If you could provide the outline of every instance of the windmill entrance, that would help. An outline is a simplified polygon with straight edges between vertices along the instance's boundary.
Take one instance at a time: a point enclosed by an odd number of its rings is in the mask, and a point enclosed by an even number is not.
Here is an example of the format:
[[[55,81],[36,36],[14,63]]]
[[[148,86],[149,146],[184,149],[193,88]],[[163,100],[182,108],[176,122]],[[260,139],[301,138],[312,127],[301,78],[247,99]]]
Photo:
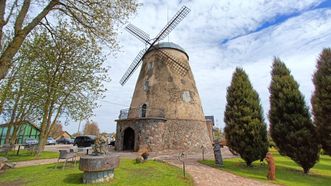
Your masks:
[[[124,134],[123,149],[123,150],[132,151],[134,150],[135,138],[135,134],[133,129],[129,127],[126,130],[125,128]]]

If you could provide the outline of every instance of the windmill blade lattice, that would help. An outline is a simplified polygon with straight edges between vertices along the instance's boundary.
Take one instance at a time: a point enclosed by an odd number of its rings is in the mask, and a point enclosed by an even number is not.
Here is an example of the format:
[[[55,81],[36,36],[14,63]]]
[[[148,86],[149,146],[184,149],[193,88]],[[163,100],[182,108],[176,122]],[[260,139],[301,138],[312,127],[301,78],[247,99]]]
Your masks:
[[[131,24],[128,24],[125,28],[126,30],[140,40],[146,44],[151,44],[149,43],[150,37],[147,33],[135,26]]]
[[[140,40],[145,44],[149,45],[149,47],[148,48],[141,51],[139,53],[125,73],[121,79],[120,82],[121,85],[124,85],[133,73],[141,63],[142,59],[146,52],[152,49],[158,50],[160,55],[169,59],[170,60],[166,60],[167,65],[169,65],[172,69],[180,74],[180,75],[185,76],[187,72],[189,69],[189,67],[174,57],[164,50],[161,50],[153,45],[168,36],[171,31],[183,20],[190,11],[190,9],[185,6],[183,6],[173,17],[165,26],[161,31],[155,38],[151,40],[148,34],[134,25],[130,24],[126,26],[126,30]]]
[[[166,60],[167,65],[175,71],[182,76],[185,76],[189,69],[190,68],[186,65],[180,62],[177,58],[173,57],[170,53],[164,50],[159,50],[159,51],[158,55],[159,54],[164,57],[169,59],[170,60]]]
[[[160,41],[161,40],[168,36],[171,31],[183,20],[190,11],[190,9],[185,6],[183,6],[175,15],[166,25],[156,37],[155,41],[154,42]]]
[[[144,49],[140,51],[129,67],[126,72],[123,76],[120,81],[120,84],[123,85],[126,83],[129,78],[137,68],[141,62],[143,57],[147,50],[148,49]]]

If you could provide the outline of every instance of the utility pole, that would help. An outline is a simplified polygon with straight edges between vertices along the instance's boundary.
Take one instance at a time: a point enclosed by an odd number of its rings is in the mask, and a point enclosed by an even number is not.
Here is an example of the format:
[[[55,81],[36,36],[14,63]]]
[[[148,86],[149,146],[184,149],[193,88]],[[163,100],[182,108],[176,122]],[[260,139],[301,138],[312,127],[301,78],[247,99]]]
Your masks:
[[[77,133],[79,134],[80,132],[80,128],[81,122],[82,120],[79,121],[78,129]]]

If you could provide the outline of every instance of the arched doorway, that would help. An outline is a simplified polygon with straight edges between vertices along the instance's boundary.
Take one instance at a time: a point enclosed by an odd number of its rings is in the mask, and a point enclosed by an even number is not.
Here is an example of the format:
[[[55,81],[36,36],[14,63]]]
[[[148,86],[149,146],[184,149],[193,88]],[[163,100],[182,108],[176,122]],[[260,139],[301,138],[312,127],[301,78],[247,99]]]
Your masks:
[[[135,137],[134,130],[131,128],[129,127],[125,129],[124,132],[123,150],[133,151],[134,149]]]
[[[142,106],[141,118],[142,116],[143,118],[146,117],[147,106],[148,105],[144,104]]]

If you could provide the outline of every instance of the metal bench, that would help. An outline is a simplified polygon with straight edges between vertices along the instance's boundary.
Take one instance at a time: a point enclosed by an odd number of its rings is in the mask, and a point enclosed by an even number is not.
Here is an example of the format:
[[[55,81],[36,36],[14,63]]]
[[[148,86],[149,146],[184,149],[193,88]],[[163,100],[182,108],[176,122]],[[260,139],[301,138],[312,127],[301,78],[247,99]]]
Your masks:
[[[38,149],[38,145],[29,145],[24,148],[30,153],[34,155],[37,153]]]
[[[1,153],[5,154],[6,157],[8,153],[13,147],[13,145],[8,144],[4,144],[1,148],[0,146],[0,153]]]
[[[71,159],[73,162],[74,160],[74,166],[76,163],[76,153],[71,151],[70,153],[68,150],[59,150],[60,153],[59,156],[58,160],[55,166],[56,169],[60,159],[64,159],[65,161],[62,169],[64,169],[68,160]]]

